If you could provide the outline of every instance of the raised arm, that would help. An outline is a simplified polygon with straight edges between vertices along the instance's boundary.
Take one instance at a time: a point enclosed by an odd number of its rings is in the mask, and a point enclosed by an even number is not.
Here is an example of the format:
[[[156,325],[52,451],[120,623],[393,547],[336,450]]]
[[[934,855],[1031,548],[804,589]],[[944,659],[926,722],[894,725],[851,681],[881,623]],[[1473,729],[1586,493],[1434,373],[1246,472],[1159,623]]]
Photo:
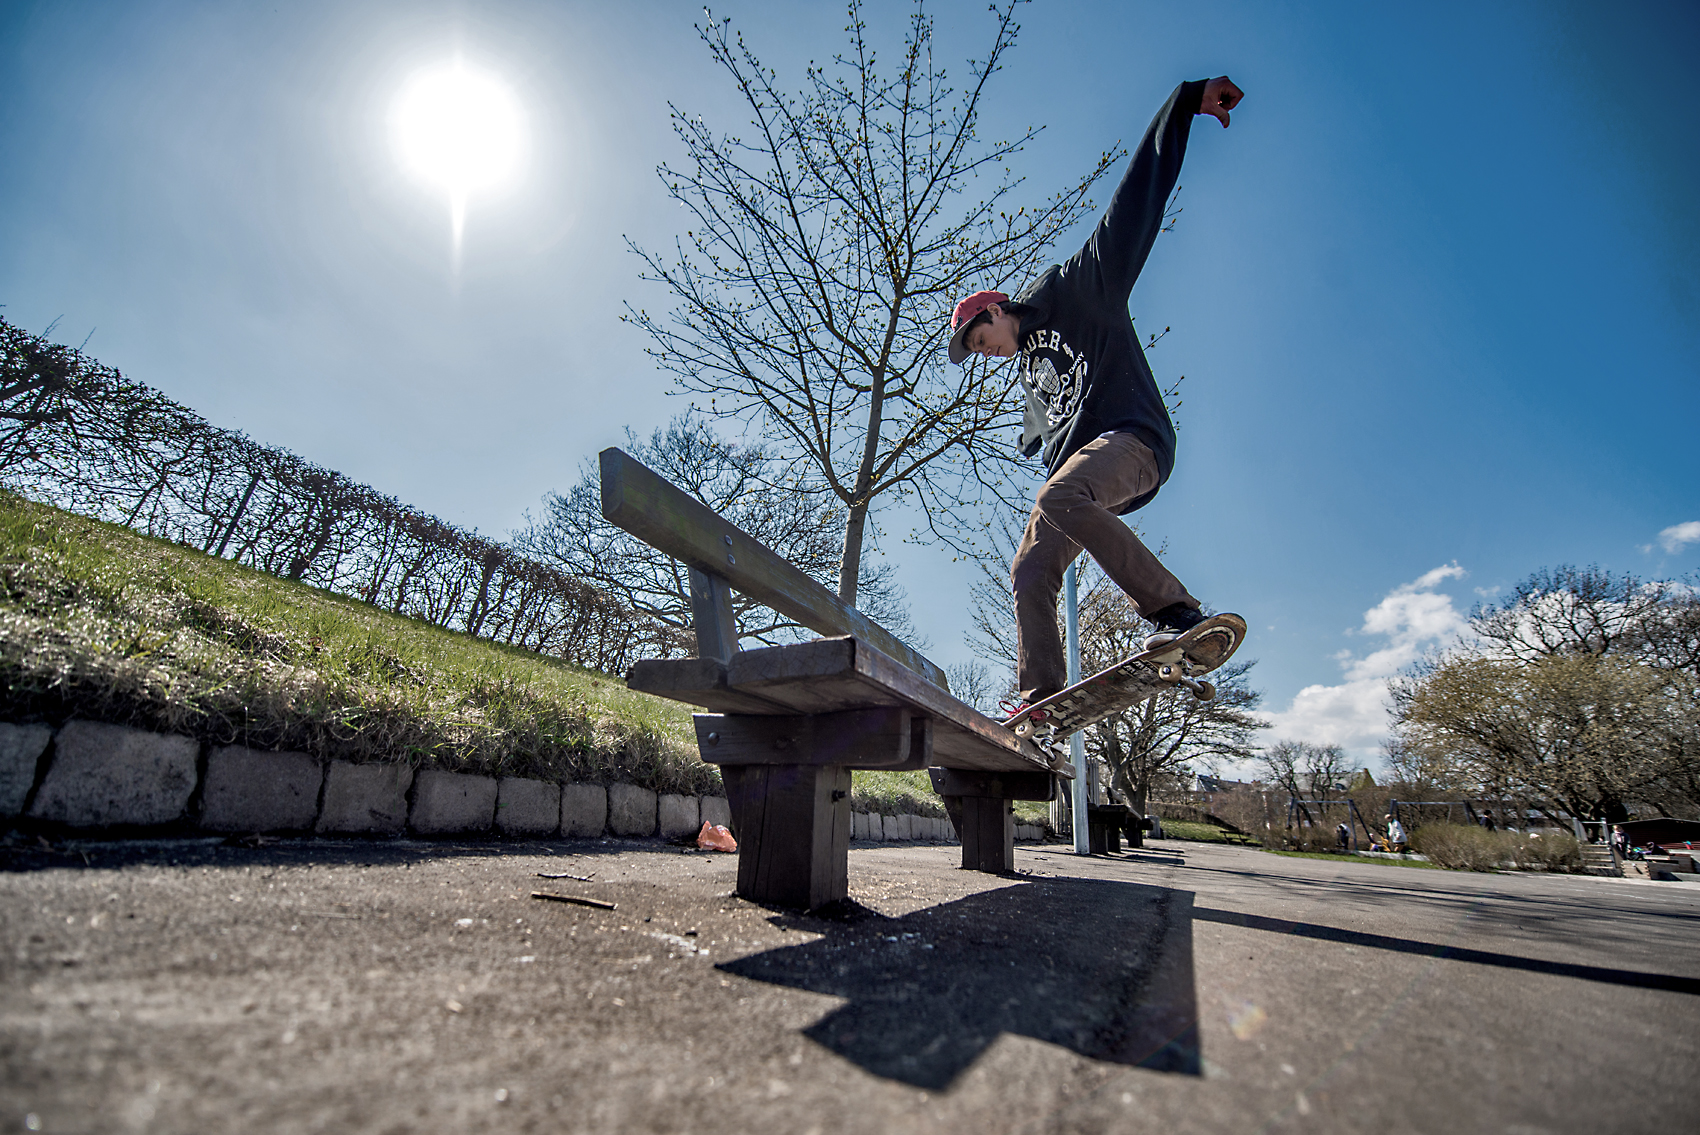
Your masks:
[[[1095,231],[1068,267],[1089,274],[1106,300],[1125,305],[1162,226],[1163,209],[1178,180],[1194,114],[1211,113],[1227,127],[1230,111],[1244,95],[1227,77],[1181,83],[1157,113],[1135,151],[1127,169]]]

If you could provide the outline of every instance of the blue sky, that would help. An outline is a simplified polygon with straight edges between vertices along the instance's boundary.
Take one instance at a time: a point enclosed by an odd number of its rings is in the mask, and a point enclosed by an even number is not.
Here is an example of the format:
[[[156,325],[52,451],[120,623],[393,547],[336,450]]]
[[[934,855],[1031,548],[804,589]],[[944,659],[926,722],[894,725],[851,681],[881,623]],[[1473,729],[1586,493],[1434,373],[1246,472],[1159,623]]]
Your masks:
[[[1176,81],[1226,72],[1248,92],[1230,131],[1198,119],[1184,172],[1180,226],[1161,239],[1131,303],[1142,330],[1174,329],[1151,354],[1160,378],[1186,374],[1176,475],[1139,521],[1195,595],[1250,617],[1255,677],[1283,734],[1375,751],[1386,675],[1454,632],[1470,605],[1542,567],[1570,561],[1663,576],[1700,568],[1700,134],[1689,117],[1700,51],[1700,9],[1691,4],[1041,3],[1024,9],[1021,43],[991,94],[996,119],[1047,127],[1021,164],[1036,193],[1064,183],[1114,140],[1134,141]],[[662,308],[622,239],[661,247],[681,223],[652,170],[679,153],[666,124],[669,100],[732,130],[744,121],[694,35],[694,3],[77,3],[0,5],[0,303],[10,320],[76,344],[225,425],[291,448],[458,523],[501,535],[629,426],[645,432],[682,408],[619,316],[621,300]],[[461,272],[451,273],[446,204],[401,168],[387,132],[386,109],[410,74],[459,53],[510,83],[527,116],[529,156],[511,187],[470,205]],[[965,661],[967,570],[938,553],[885,540],[937,661]],[[837,48],[844,19],[839,5],[735,3],[719,7],[784,76]],[[983,2],[934,4],[943,58],[963,59],[989,40]],[[872,4],[875,26],[897,28],[907,5]]]

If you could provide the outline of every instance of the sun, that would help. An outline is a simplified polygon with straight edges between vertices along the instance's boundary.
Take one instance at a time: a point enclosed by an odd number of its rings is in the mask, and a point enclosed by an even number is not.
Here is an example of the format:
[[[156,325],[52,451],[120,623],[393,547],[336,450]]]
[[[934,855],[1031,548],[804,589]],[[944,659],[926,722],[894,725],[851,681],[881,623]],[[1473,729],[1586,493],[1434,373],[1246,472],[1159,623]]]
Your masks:
[[[525,131],[521,107],[508,86],[492,75],[469,68],[458,60],[416,73],[397,94],[392,118],[395,141],[401,158],[413,172],[449,195],[455,244],[458,251],[468,196],[501,186],[514,175],[524,151]]]

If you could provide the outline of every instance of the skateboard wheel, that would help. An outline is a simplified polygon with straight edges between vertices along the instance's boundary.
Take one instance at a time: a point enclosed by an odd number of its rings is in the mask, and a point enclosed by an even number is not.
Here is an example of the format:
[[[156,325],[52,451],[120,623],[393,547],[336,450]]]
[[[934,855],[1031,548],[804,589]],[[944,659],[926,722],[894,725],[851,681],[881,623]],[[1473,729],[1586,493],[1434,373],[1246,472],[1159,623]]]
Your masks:
[[[1205,680],[1199,680],[1193,691],[1196,698],[1201,701],[1213,700],[1216,690],[1213,684]]]
[[[1182,675],[1179,667],[1171,664],[1165,664],[1158,667],[1157,676],[1162,681],[1170,683],[1178,682]]]
[[[1014,731],[1018,737],[1024,737],[1032,732],[1033,726],[1031,720],[1024,720],[1015,727]]]

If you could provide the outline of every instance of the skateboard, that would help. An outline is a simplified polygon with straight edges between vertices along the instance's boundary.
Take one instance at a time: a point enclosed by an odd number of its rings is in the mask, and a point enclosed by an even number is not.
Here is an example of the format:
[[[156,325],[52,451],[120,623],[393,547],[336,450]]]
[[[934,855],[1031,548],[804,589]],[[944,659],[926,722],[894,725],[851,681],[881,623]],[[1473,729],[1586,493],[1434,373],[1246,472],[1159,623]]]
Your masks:
[[[1033,740],[1047,749],[1058,746],[1074,733],[1170,688],[1185,687],[1202,702],[1215,698],[1215,687],[1201,676],[1219,667],[1234,653],[1246,635],[1246,621],[1236,614],[1219,614],[1206,619],[1174,641],[1130,657],[1028,707],[1003,723],[1020,737]]]

